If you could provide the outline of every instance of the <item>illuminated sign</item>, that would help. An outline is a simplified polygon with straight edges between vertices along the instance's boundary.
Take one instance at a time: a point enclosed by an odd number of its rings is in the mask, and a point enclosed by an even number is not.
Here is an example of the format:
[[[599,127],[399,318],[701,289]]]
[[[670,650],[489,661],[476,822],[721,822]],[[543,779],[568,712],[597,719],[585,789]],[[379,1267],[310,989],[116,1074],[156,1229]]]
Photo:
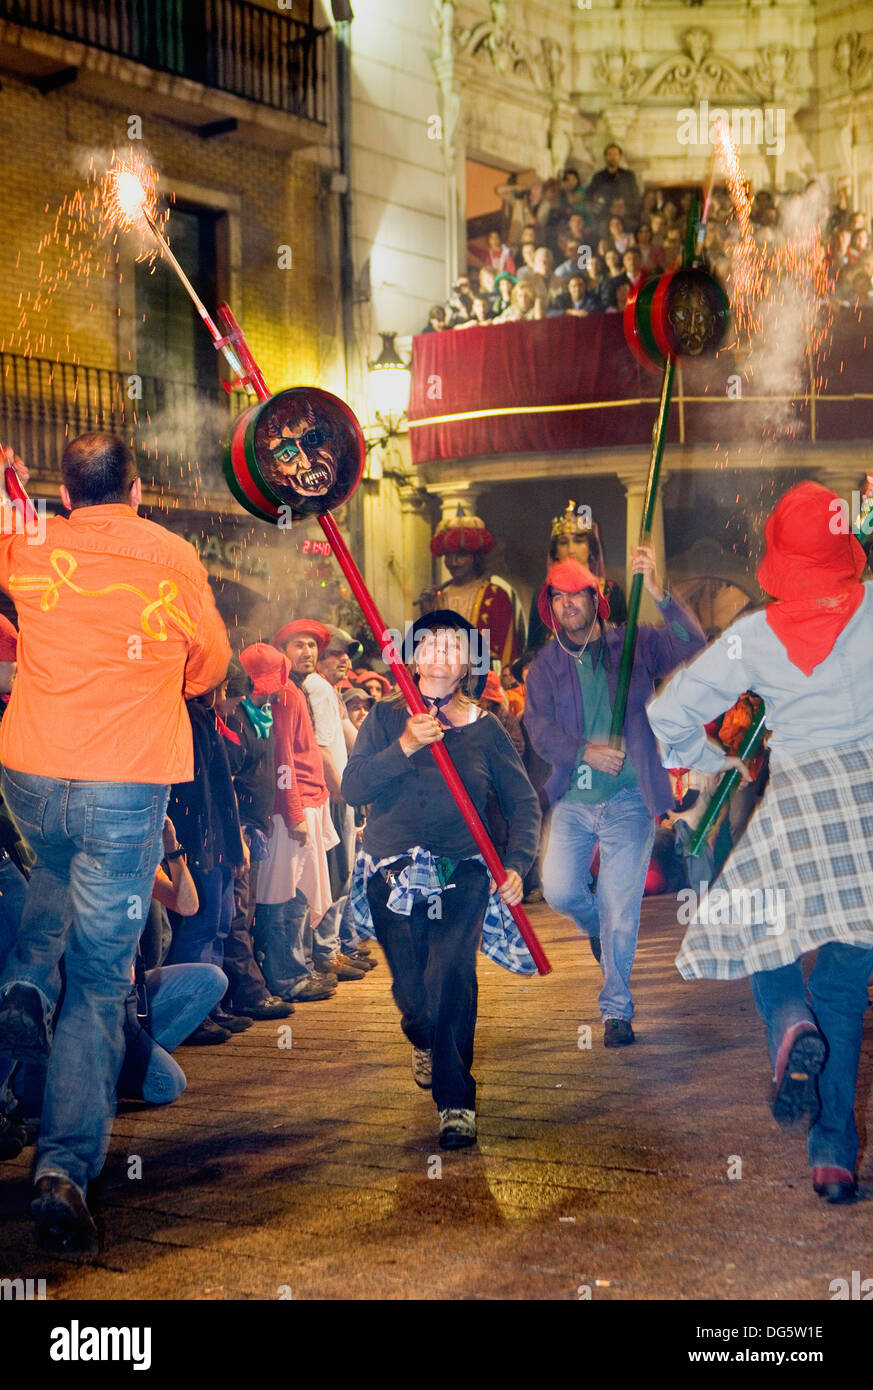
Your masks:
[[[301,552],[304,556],[309,554],[313,555],[330,556],[332,553],[332,546],[326,541],[313,540],[307,539],[301,544]]]

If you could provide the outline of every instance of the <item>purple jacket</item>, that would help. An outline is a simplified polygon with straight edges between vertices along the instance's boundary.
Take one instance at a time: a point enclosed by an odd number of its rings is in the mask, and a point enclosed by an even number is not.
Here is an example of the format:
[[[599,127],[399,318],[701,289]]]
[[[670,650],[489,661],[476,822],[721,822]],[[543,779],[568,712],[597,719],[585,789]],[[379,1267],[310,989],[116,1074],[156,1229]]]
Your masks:
[[[658,682],[670,674],[675,667],[697,654],[705,644],[705,636],[695,617],[676,599],[669,595],[661,606],[665,627],[639,626],[624,726],[625,749],[634,769],[646,807],[654,818],[674,803],[668,775],[663,767],[645,708]],[[543,791],[550,807],[567,792],[578,751],[585,739],[582,693],[574,659],[553,639],[537,654],[528,672],[523,722],[535,752],[553,767]],[[607,630],[602,658],[606,668],[611,701],[614,705],[625,629],[624,625]]]

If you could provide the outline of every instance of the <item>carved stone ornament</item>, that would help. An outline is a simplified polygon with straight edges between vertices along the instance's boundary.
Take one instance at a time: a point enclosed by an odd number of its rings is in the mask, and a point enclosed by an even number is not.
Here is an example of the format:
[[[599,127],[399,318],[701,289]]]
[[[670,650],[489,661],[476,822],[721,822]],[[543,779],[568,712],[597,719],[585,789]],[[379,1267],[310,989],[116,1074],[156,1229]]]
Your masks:
[[[748,71],[760,90],[774,97],[794,83],[796,72],[796,56],[793,49],[776,45],[768,45],[757,55],[753,67]]]
[[[500,75],[518,77],[528,81],[540,91],[552,92],[559,87],[564,64],[561,45],[555,39],[541,38],[538,51],[531,49],[522,37],[509,27],[506,0],[490,0],[491,17],[455,34],[455,55],[459,58],[469,57],[488,60]]]
[[[833,65],[836,72],[847,79],[851,88],[856,90],[868,85],[873,77],[873,55],[863,47],[860,34],[855,30],[840,36],[835,42]]]
[[[626,95],[632,91],[643,75],[634,62],[634,55],[626,48],[614,48],[599,51],[594,64],[594,76],[596,81],[602,88]]]
[[[712,53],[712,34],[703,28],[692,28],[683,34],[684,53],[662,61],[639,84],[635,84],[624,93],[637,99],[652,96],[669,98],[684,97],[697,101],[716,96],[729,96],[759,99],[760,93],[751,86],[749,80],[733,62],[726,58]]]

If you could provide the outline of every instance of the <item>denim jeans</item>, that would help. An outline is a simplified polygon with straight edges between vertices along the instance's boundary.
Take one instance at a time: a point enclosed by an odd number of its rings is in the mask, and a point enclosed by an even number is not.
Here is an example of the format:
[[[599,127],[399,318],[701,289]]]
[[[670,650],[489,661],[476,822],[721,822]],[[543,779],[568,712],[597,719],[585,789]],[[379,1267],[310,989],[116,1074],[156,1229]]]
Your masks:
[[[122,1097],[135,1094],[121,1089],[127,1077],[134,1074],[144,1101],[154,1104],[167,1104],[178,1098],[186,1088],[186,1079],[181,1067],[169,1054],[192,1032],[214,1007],[226,989],[226,976],[214,965],[197,963],[184,965],[159,967],[146,971],[145,978],[150,1014],[150,1032],[138,1029],[132,1045],[129,1028],[125,1030],[126,1052],[120,1078],[119,1093]],[[46,1066],[33,1063],[18,1067],[14,1081],[14,1096],[22,1116],[38,1121],[43,1107]]]
[[[261,969],[271,994],[284,996],[305,986],[312,974],[312,930],[308,903],[304,894],[298,890],[294,898],[283,904],[257,904],[253,931],[255,947],[261,958]]]
[[[859,1143],[854,1110],[864,1014],[868,1006],[868,982],[873,971],[873,948],[830,942],[819,948],[808,986],[812,1009],[807,1002],[801,960],[774,970],[753,973],[751,983],[756,1006],[766,1026],[770,1058],[774,1067],[782,1036],[791,1025],[804,1020],[814,1023],[827,1041],[828,1053],[818,1084],[821,1106],[820,1116],[808,1132],[809,1166],[837,1166],[854,1173]]]
[[[146,973],[146,985],[151,1017],[150,1037],[157,1046],[152,1050],[142,1084],[143,1098],[152,1104],[165,1104],[177,1099],[185,1089],[186,1079],[181,1067],[170,1055],[199,1025],[219,1002],[227,988],[227,978],[215,964],[198,963],[158,967]]]
[[[234,911],[233,878],[229,871],[219,866],[205,872],[197,869],[194,876],[199,902],[198,912],[187,917],[171,912],[172,940],[166,959],[166,964],[208,963],[222,969],[224,954],[224,942],[230,930]]]
[[[553,809],[542,870],[544,896],[553,910],[571,917],[582,934],[601,937],[603,985],[597,1000],[602,1018],[631,1019],[635,1011],[629,986],[637,942],[641,903],[654,840],[655,826],[637,787],[628,787],[606,802],[591,805],[560,800]],[[597,843],[600,847],[600,864],[596,894],[589,891],[589,869]]]
[[[60,990],[59,961],[64,954],[66,986],[48,1065],[36,1175],[64,1174],[84,1192],[105,1161],[115,1108],[115,1089],[124,1051],[123,1018],[137,943],[150,901],[170,788],[164,786],[55,779],[3,769],[2,794],[22,836],[36,856],[17,939],[0,978],[0,997],[14,983],[30,984],[40,992],[48,1030]]]

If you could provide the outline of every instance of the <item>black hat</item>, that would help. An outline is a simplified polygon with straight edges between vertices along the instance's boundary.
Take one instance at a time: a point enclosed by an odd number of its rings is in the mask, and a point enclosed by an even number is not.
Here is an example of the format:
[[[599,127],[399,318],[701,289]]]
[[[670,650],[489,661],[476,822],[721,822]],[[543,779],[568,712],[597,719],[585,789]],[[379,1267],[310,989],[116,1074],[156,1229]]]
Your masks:
[[[232,659],[229,664],[227,674],[226,698],[231,699],[248,697],[254,688],[254,682],[248,673],[236,659]]]
[[[470,686],[466,692],[472,698],[478,700],[484,689],[490,664],[490,644],[488,631],[481,632],[456,611],[448,609],[437,609],[416,619],[407,631],[403,644],[403,660],[408,665],[412,665],[416,646],[426,632],[441,629],[452,629],[465,632],[470,640],[471,655],[478,654],[478,661],[472,662],[468,680],[462,683]]]

